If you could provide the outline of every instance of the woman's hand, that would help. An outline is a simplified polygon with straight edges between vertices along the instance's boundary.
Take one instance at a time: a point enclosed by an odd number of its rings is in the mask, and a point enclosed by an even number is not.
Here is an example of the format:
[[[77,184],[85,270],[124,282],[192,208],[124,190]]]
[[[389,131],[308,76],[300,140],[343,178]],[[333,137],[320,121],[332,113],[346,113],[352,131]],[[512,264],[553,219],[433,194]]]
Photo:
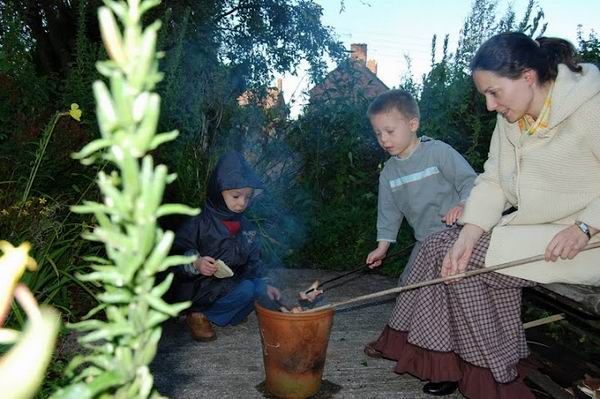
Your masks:
[[[369,253],[366,260],[366,263],[370,269],[376,268],[382,264],[382,261],[385,257],[387,253],[390,243],[386,241],[380,241],[377,248]]]
[[[472,254],[475,245],[484,232],[484,230],[478,226],[471,224],[466,224],[462,229],[457,240],[454,244],[448,251],[445,256],[442,265],[441,273],[442,277],[446,277],[461,273],[465,271]]]
[[[215,263],[216,261],[212,257],[207,256],[203,257],[199,257],[193,264],[196,269],[203,275],[209,277],[213,275],[217,271],[217,267]]]
[[[446,215],[442,218],[442,222],[444,222],[447,226],[451,226],[455,224],[458,220],[462,214],[464,208],[464,204],[459,204],[448,211]]]
[[[562,259],[573,259],[587,244],[589,240],[586,234],[579,229],[575,224],[564,229],[555,235],[547,247],[545,253],[545,260],[548,261],[555,262],[559,257]],[[590,232],[594,235],[597,231],[596,229],[590,228]]]
[[[266,291],[267,293],[267,295],[271,300],[276,301],[280,300],[281,296],[281,294],[279,290],[277,288],[270,285],[267,285]]]

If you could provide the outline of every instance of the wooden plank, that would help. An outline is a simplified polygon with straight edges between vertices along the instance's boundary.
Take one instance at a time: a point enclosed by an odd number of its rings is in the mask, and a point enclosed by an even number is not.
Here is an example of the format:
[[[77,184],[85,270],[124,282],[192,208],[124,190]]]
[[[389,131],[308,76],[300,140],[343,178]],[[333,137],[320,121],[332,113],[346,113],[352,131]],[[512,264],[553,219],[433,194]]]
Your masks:
[[[570,284],[546,284],[532,288],[537,292],[562,303],[567,306],[571,307],[590,318],[600,318],[600,287],[596,287]]]
[[[536,386],[540,388],[554,399],[574,399],[575,397],[559,385],[554,382],[551,378],[537,371],[532,371],[526,378]]]

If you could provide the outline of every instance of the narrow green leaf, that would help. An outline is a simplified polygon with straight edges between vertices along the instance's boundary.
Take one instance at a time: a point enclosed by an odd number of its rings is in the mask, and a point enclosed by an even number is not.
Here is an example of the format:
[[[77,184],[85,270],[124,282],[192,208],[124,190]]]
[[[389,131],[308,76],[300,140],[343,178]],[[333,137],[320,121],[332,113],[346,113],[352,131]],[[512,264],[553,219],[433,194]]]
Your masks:
[[[200,213],[200,208],[192,208],[186,205],[173,203],[168,204],[164,204],[159,207],[155,215],[159,218],[163,216],[174,214],[179,214],[191,216],[194,216]]]
[[[174,239],[174,233],[170,231],[166,231],[160,241],[156,246],[147,261],[144,268],[147,275],[153,275],[161,264],[163,260],[167,255],[171,247],[171,245]]]
[[[156,149],[159,146],[165,143],[170,141],[175,140],[179,133],[177,130],[175,130],[170,132],[157,134],[155,135],[150,144],[149,149],[152,150]]]

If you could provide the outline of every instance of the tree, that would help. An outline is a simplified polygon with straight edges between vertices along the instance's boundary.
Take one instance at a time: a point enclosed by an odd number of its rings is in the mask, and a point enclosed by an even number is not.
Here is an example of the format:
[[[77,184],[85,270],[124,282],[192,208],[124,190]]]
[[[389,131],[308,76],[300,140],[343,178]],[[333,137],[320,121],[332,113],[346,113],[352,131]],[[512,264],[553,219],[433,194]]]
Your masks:
[[[436,37],[432,40],[432,68],[423,81],[420,104],[422,120],[421,131],[425,134],[446,141],[467,157],[476,170],[481,170],[487,155],[496,115],[487,111],[482,97],[477,92],[472,82],[469,69],[470,61],[481,44],[490,37],[503,31],[520,31],[532,36],[542,35],[546,28],[546,24],[542,24],[544,15],[541,8],[536,8],[536,0],[529,0],[520,20],[510,5],[504,15],[497,17],[497,0],[474,0],[471,11],[464,24],[454,54],[450,53],[448,47],[448,36],[446,36],[441,60],[437,61],[435,57]]]
[[[321,24],[322,8],[313,0],[207,0],[193,1],[173,0],[163,2],[148,18],[160,17],[166,25],[159,42],[168,55],[160,68],[166,72],[165,83],[160,89],[165,99],[164,125],[182,124],[182,133],[213,132],[220,127],[235,105],[235,99],[246,90],[264,88],[272,79],[274,73],[294,72],[302,60],[309,62],[312,77],[316,79],[324,73],[328,56],[338,61],[343,55],[343,48],[333,35],[332,29]],[[97,59],[100,40],[95,13],[102,0],[0,0],[0,48],[2,60],[0,73],[25,69],[30,64],[39,76],[54,79],[53,94],[65,95],[65,102],[72,101],[74,88],[89,84],[96,76],[91,59]],[[19,45],[8,49],[6,44],[15,43]],[[28,85],[28,78],[18,84]],[[32,89],[27,86],[20,88],[25,91]]]
[[[421,85],[415,81],[414,76],[412,69],[412,60],[409,55],[405,52],[404,58],[406,65],[406,71],[401,76],[399,88],[408,92],[415,98],[418,99],[420,95],[421,91]]]
[[[35,66],[41,74],[46,76],[55,74],[64,77],[67,73],[73,60],[73,54],[75,50],[75,40],[78,26],[79,2],[64,0],[1,0],[0,5],[0,27],[9,16],[9,12],[15,14],[20,21],[22,34],[30,38],[31,42],[31,52]],[[87,18],[94,22],[87,34],[90,41],[99,42],[98,28],[92,13],[96,10],[101,0],[86,0],[85,3],[89,3]],[[5,32],[0,31],[0,36]]]
[[[600,67],[600,39],[594,30],[589,33],[588,38],[584,38],[583,27],[579,24],[577,34],[577,43],[580,56],[582,61],[587,62],[593,63]]]
[[[330,27],[323,26],[321,22],[322,7],[312,0],[204,0],[192,2],[175,0],[164,2],[152,13],[170,17],[167,22],[167,36],[178,29],[185,15],[189,15],[188,41],[202,43],[204,47],[212,48],[220,61],[227,65],[239,66],[243,76],[253,81],[263,81],[272,72],[293,72],[301,60],[308,60],[314,77],[325,72],[325,56],[341,57],[342,48],[334,38]],[[89,41],[99,43],[98,25],[93,13],[102,2],[98,0],[84,0],[78,1],[56,0],[0,0],[0,27],[13,14],[19,18],[23,34],[31,38],[35,64],[43,74],[66,74],[73,60],[80,5],[84,3],[88,10],[85,15],[89,22],[86,34]],[[168,47],[175,42],[176,36],[162,41]],[[4,31],[0,28],[0,39]]]
[[[322,8],[313,0],[201,0],[195,1],[165,0],[148,15],[148,19],[159,18],[164,21],[158,47],[166,51],[160,67],[166,76],[158,90],[164,100],[160,126],[165,130],[178,127],[182,134],[172,150],[194,162],[194,171],[201,174],[209,163],[207,156],[218,151],[219,144],[229,142],[228,135],[236,135],[239,96],[249,89],[260,96],[275,72],[294,71],[303,59],[310,63],[312,76],[316,78],[324,72],[326,58],[340,59],[344,50],[336,40],[330,27],[321,24]],[[96,59],[103,57],[95,12],[102,0],[0,0],[0,90],[0,99],[11,105],[0,108],[0,140],[25,136],[24,132],[36,132],[53,112],[57,102],[63,107],[75,102],[81,103],[86,111],[93,109],[88,85],[98,76],[93,65]],[[93,112],[88,112],[89,129],[95,129]],[[189,178],[198,178],[198,173],[192,173]],[[164,159],[170,164],[174,159]]]
[[[455,67],[466,71],[470,61],[481,44],[489,38],[497,33],[509,31],[518,31],[533,36],[539,31],[538,35],[542,35],[546,28],[547,24],[539,25],[544,17],[543,9],[539,8],[535,9],[536,5],[536,0],[529,0],[524,10],[522,19],[517,23],[517,17],[512,5],[509,5],[504,15],[499,20],[497,14],[498,0],[474,0],[472,6],[470,14],[466,19],[460,33],[459,40],[454,59],[454,63]]]

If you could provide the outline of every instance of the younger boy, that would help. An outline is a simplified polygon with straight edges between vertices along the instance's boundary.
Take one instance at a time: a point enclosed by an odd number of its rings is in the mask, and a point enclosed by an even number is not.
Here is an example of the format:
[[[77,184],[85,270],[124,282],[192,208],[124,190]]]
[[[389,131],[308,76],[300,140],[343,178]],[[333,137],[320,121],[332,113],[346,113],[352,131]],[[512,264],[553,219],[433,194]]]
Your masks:
[[[395,243],[402,220],[406,218],[409,225],[413,228],[416,242],[400,281],[407,275],[424,238],[454,224],[462,213],[463,205],[473,186],[476,174],[469,164],[459,153],[446,143],[423,136],[417,137],[420,119],[418,104],[408,92],[401,90],[391,90],[378,96],[370,105],[367,113],[380,146],[392,156],[386,161],[379,180],[377,231],[378,248],[369,253],[366,262],[370,268],[378,267],[386,255],[391,243]]]
[[[216,334],[211,324],[222,326],[239,324],[253,311],[255,300],[266,297],[277,301],[280,297],[280,290],[268,284],[266,276],[267,270],[261,259],[259,236],[256,226],[243,215],[253,200],[263,189],[263,185],[242,155],[236,152],[230,152],[221,156],[208,182],[206,200],[201,213],[190,219],[177,231],[173,246],[173,253],[198,256],[196,260],[190,264],[180,265],[174,268],[175,276],[172,288],[174,302],[191,301],[192,303],[186,314],[186,322],[194,339],[200,341],[210,341],[216,339]],[[234,274],[228,277],[216,273],[219,268],[219,260],[225,263]]]

